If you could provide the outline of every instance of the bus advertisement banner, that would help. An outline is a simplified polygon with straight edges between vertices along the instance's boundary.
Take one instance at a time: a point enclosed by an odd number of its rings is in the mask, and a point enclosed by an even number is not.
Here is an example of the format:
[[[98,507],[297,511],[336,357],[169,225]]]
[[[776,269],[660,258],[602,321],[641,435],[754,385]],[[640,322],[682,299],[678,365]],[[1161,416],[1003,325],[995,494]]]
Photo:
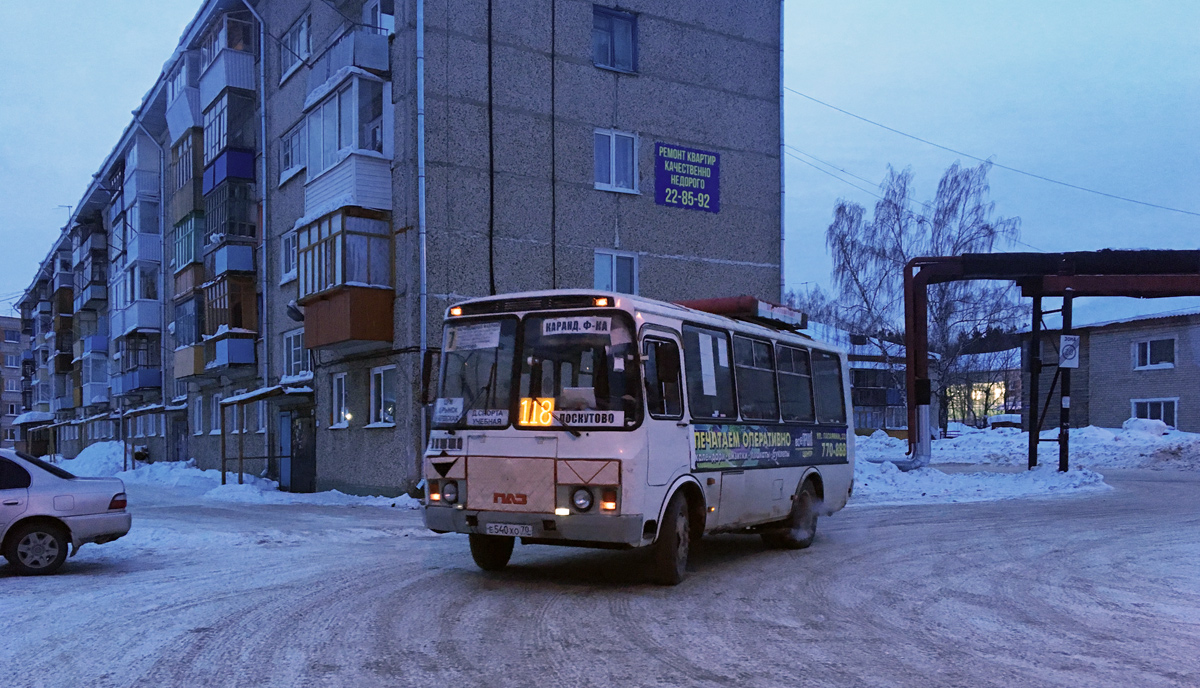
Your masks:
[[[697,470],[738,469],[840,464],[848,463],[847,428],[835,426],[770,426],[715,424],[696,424],[694,432],[694,445]]]

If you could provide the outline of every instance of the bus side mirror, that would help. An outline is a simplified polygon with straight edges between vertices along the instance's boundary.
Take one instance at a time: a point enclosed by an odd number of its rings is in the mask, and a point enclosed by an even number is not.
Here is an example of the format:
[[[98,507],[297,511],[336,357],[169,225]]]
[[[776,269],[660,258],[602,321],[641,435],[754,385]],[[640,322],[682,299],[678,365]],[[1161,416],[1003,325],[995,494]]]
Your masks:
[[[425,406],[434,402],[433,396],[435,392],[433,389],[433,380],[434,371],[440,369],[440,350],[429,349],[425,351],[422,363],[421,378],[422,384],[420,396],[420,403]]]

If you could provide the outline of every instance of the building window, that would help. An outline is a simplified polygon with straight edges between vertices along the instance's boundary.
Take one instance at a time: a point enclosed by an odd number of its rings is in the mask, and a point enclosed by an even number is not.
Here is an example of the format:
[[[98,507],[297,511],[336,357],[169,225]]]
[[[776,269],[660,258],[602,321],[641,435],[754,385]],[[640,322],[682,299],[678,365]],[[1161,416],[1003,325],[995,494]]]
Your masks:
[[[332,375],[332,383],[331,387],[332,397],[331,401],[332,415],[332,423],[331,428],[343,428],[347,427],[351,419],[351,415],[346,406],[346,372]]]
[[[283,334],[284,354],[284,365],[285,375],[294,376],[309,369],[307,352],[304,346],[304,329],[300,328]]]
[[[281,265],[281,275],[280,284],[287,283],[297,278],[297,252],[298,240],[296,231],[292,231],[284,235],[281,240],[281,249],[280,253]]]
[[[230,429],[230,434],[239,434],[244,429],[243,422],[243,406],[237,403],[229,405],[231,421]],[[235,394],[241,394],[245,392],[245,389],[235,390]]]
[[[13,378],[5,379],[5,392],[20,392],[20,384],[19,380]]]
[[[150,415],[146,417],[146,435],[150,437],[157,436],[157,429],[158,423],[157,421],[158,415]]]
[[[4,360],[4,364],[6,367],[15,368],[19,367],[20,363],[19,355],[15,354],[5,354]]]
[[[176,145],[172,147],[170,177],[173,184],[172,191],[177,192],[182,189],[194,178],[195,164],[193,157],[193,137],[190,133],[185,135]]]
[[[636,15],[594,5],[592,38],[593,60],[595,66],[625,72],[635,72],[637,68],[637,51],[636,47],[637,31]]]
[[[389,34],[394,33],[394,16],[388,11],[393,3],[383,3],[379,0],[367,0],[363,7],[362,17],[363,25],[367,27],[372,27],[378,29],[381,33],[385,33]]]
[[[596,250],[594,254],[594,288],[598,290],[634,294],[638,294],[638,267],[637,254],[603,250]]]
[[[199,298],[193,298],[177,303],[175,307],[175,342],[177,346],[193,346],[201,343],[204,330],[204,311]]]
[[[633,193],[638,192],[637,135],[632,133],[597,128],[594,132],[594,189]]]
[[[395,419],[395,409],[396,369],[394,365],[374,368],[371,372],[371,408],[370,423],[394,425]]]
[[[204,403],[202,394],[193,399],[192,410],[192,431],[193,435],[202,435],[204,431],[203,429],[204,421]]]
[[[267,410],[267,405],[265,400],[260,400],[255,403],[256,413],[256,433],[260,433],[265,434],[266,430]]]
[[[201,249],[201,242],[205,234],[204,214],[192,214],[174,227],[174,252],[173,263],[175,272],[178,273],[190,265],[201,261],[203,256]]]
[[[1140,419],[1162,420],[1167,426],[1176,427],[1178,399],[1136,399],[1131,401],[1133,416]]]
[[[254,27],[251,22],[235,18],[229,14],[219,18],[209,30],[203,41],[201,57],[201,72],[205,71],[210,64],[214,61],[221,50],[229,49],[247,52],[254,52]],[[242,16],[249,14],[242,12]]]
[[[258,331],[257,296],[253,277],[237,277],[223,276],[205,285],[205,314],[203,320],[205,334],[213,336],[230,332],[253,333]]]
[[[327,99],[313,108],[306,118],[308,146],[306,165],[308,178],[312,179],[344,158],[343,152],[355,149],[384,153],[384,126],[383,109],[385,84],[378,80],[356,77]]]
[[[16,403],[7,403],[7,415],[14,416],[18,414],[18,408]]]
[[[227,92],[216,100],[204,114],[204,164],[209,165],[226,148],[254,149],[256,140],[256,123],[254,98],[236,93]]]
[[[255,238],[257,234],[257,218],[258,206],[255,197],[254,183],[227,181],[214,188],[205,198],[205,219],[204,219],[206,243],[218,243],[226,236]]]
[[[4,332],[4,341],[11,343],[20,341],[20,333],[18,330],[14,330],[6,329]]]
[[[1134,365],[1135,369],[1156,369],[1173,368],[1175,360],[1175,338],[1135,342],[1135,360]]]
[[[303,121],[282,137],[280,148],[280,179],[278,183],[282,184],[305,166],[306,149],[305,144],[305,131]]]
[[[134,421],[135,425],[135,430],[134,437],[145,437],[145,427],[144,423],[145,417],[139,414]]]
[[[210,434],[220,434],[222,426],[222,416],[223,410],[220,403],[223,397],[220,393],[212,395],[211,420],[211,427]]]
[[[343,209],[298,230],[298,256],[299,298],[345,285],[392,287],[392,239],[387,221],[352,215]]]
[[[281,81],[289,75],[292,69],[308,57],[311,52],[311,37],[310,33],[311,21],[311,15],[306,15],[293,24],[280,39],[280,63]]]

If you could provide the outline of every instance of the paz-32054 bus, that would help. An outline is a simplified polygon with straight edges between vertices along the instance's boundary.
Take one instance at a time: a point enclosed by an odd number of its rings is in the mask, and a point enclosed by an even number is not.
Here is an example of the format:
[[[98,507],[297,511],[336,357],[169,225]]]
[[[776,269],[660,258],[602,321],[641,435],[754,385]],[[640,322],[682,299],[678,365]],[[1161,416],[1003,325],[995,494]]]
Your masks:
[[[447,309],[440,376],[424,464],[427,527],[435,531],[467,533],[474,561],[485,570],[499,570],[508,564],[515,542],[625,548],[652,547],[653,579],[671,585],[682,579],[690,549],[703,533],[758,532],[770,547],[804,548],[814,540],[818,515],[842,509],[852,488],[854,457],[845,354],[791,330],[778,317],[785,310],[744,297],[708,301],[702,310],[633,296],[587,291],[546,291],[468,300]]]

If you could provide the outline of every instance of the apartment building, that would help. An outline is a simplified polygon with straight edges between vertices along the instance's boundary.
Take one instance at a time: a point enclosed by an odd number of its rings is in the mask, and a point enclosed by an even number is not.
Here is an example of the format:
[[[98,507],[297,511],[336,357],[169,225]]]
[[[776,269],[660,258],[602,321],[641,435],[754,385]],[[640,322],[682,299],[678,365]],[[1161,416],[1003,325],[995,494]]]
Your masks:
[[[1200,312],[1181,311],[1115,321],[1092,323],[1073,328],[1072,333],[1080,336],[1080,367],[1072,371],[1070,403],[1072,427],[1095,426],[1118,429],[1127,418],[1143,418],[1161,420],[1171,427],[1190,432],[1200,432]],[[1044,366],[1039,381],[1043,405],[1054,378],[1059,332],[1054,330],[1042,334],[1042,361]],[[1054,409],[1060,408],[1060,387],[1054,386],[1047,408],[1052,409],[1042,428],[1052,427],[1058,422]],[[1025,402],[1028,409],[1028,338],[1022,354]]]
[[[53,425],[113,423],[74,443],[117,433],[156,459],[195,458],[202,467],[217,467],[222,455],[253,457],[246,465],[278,477],[286,488],[395,493],[416,485],[423,437],[421,386],[441,339],[441,316],[452,302],[472,295],[589,286],[669,300],[743,294],[778,301],[781,293],[780,4],[728,0],[603,2],[572,0],[328,0],[205,1],[63,233],[75,284],[95,285],[92,236],[108,237],[107,301],[73,299],[76,341],[85,331],[107,338],[102,354],[113,389],[106,403],[55,408]],[[32,325],[45,289],[35,280],[22,307]],[[70,357],[73,384],[84,385],[84,356]]]
[[[19,428],[14,422],[24,410],[22,391],[22,363],[28,349],[28,343],[21,331],[21,320],[16,317],[0,317],[0,353],[3,357],[3,365],[0,369],[0,442],[0,448],[16,448],[18,438]]]

